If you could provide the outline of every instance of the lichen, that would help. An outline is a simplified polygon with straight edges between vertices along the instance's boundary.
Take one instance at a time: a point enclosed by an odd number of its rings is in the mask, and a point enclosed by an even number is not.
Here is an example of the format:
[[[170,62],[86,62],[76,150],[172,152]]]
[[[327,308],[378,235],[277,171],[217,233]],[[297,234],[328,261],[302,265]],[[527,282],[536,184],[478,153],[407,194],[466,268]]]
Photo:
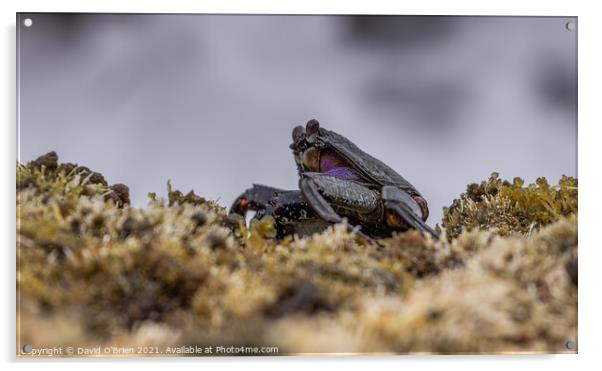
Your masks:
[[[74,164],[59,164],[55,152],[17,168],[19,341],[35,345],[83,345],[166,346],[200,344],[278,346],[281,354],[311,352],[427,352],[448,353],[518,351],[566,351],[565,341],[576,340],[577,257],[576,181],[564,177],[560,187],[536,187],[508,186],[493,178],[468,192],[446,212],[447,221],[453,215],[457,230],[445,225],[450,237],[435,241],[415,231],[397,234],[376,244],[367,244],[340,223],[310,237],[289,236],[279,241],[273,239],[273,224],[264,219],[247,228],[242,219],[227,215],[224,208],[191,192],[185,195],[168,185],[166,198],[150,193],[147,207],[131,208],[125,187],[110,187],[100,174]],[[488,204],[490,216],[510,215],[516,218],[519,209],[538,226],[525,230],[523,224],[513,221],[502,224],[490,222],[473,229],[473,214],[458,210],[470,201],[476,210]],[[540,202],[544,195],[554,211],[555,219],[541,211],[526,211],[524,205]],[[502,201],[501,193],[520,205],[510,207]]]
[[[454,200],[449,207],[444,208],[443,225],[449,238],[454,238],[460,235],[463,231],[476,229],[493,231],[501,236],[530,233],[571,214],[576,214],[578,208],[577,179],[563,175],[557,185],[551,186],[543,176],[537,179],[535,183],[524,186],[524,181],[520,178],[514,178],[513,182],[499,179],[499,173],[492,173],[489,179],[479,184],[475,183],[468,185],[466,192],[461,194],[459,198]]]

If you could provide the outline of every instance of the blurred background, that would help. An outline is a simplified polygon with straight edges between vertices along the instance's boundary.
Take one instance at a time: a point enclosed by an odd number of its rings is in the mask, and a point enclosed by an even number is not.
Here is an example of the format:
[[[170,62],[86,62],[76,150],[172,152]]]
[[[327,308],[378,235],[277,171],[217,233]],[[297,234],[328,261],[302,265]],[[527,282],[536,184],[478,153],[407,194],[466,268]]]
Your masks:
[[[577,176],[577,19],[565,17],[304,16],[75,14],[18,14],[19,119],[18,160],[23,163],[54,149],[62,162],[75,162],[105,174],[108,182],[128,184],[134,206],[145,206],[148,191],[164,195],[167,179],[184,192],[191,189],[228,207],[235,197],[254,182],[289,189],[297,188],[296,167],[289,149],[292,128],[316,117],[325,128],[337,131],[402,174],[427,198],[431,209],[430,225],[441,222],[442,210],[470,184],[487,178],[494,170],[507,180],[519,175],[530,182],[543,175],[555,184],[562,174]],[[30,27],[22,25],[25,17],[34,21]]]

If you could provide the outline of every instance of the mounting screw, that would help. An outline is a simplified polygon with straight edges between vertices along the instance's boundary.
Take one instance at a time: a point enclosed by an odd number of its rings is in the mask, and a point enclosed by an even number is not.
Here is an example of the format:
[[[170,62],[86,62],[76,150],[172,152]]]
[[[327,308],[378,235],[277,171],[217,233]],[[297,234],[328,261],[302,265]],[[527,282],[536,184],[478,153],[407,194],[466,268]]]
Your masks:
[[[565,28],[569,31],[573,31],[575,28],[575,23],[573,21],[569,21],[565,24]]]
[[[32,346],[29,344],[24,344],[22,348],[22,352],[26,354],[30,354],[32,351]]]
[[[575,350],[576,348],[576,342],[572,340],[567,340],[565,344],[565,347],[569,350]]]
[[[33,24],[33,20],[31,18],[27,18],[23,20],[23,25],[26,27],[31,27]]]

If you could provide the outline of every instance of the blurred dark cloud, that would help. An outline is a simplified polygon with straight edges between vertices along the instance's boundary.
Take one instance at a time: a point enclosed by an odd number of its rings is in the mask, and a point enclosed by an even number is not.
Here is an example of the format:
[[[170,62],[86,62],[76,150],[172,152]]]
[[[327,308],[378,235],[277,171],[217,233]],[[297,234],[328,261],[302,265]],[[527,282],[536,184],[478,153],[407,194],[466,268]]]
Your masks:
[[[170,178],[175,187],[218,199],[226,206],[253,181],[289,189],[297,186],[295,166],[288,146],[292,128],[312,118],[350,138],[366,151],[389,164],[416,185],[432,204],[431,224],[440,221],[441,210],[471,182],[477,181],[498,170],[505,177],[521,176],[531,181],[542,175],[555,182],[561,174],[576,175],[576,32],[566,30],[567,17],[287,16],[73,14],[21,14],[34,20],[31,29],[19,25],[20,85],[19,159],[26,162],[49,150],[56,150],[64,161],[78,162],[104,173],[110,181],[130,184],[134,204],[144,205],[148,191],[161,192]]]
[[[429,47],[435,43],[444,42],[454,31],[457,24],[462,18],[450,17],[420,16],[395,16],[387,15],[381,16],[363,15],[347,17],[346,19],[348,40],[366,47],[373,48],[390,48]]]
[[[406,113],[413,119],[409,124],[413,126],[430,125],[440,130],[444,130],[455,122],[457,116],[463,108],[462,105],[467,103],[463,85],[446,81],[426,81],[401,84],[395,81],[387,80],[376,81],[365,87],[366,101],[377,109],[389,111],[393,115]],[[412,129],[420,129],[420,127],[412,127]]]
[[[574,66],[563,63],[559,58],[544,56],[540,56],[540,63],[533,77],[533,86],[544,104],[550,109],[556,109],[565,111],[576,112],[577,106],[577,82],[575,76]]]

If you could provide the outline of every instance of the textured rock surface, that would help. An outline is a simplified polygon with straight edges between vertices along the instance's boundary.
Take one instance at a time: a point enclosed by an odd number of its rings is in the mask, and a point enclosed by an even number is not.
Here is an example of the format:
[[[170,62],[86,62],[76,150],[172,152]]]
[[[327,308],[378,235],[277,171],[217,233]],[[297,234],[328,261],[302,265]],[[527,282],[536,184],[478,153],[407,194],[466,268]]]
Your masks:
[[[577,341],[577,181],[571,178],[562,178],[559,186],[550,187],[544,179],[524,188],[518,179],[511,184],[494,176],[480,185],[472,185],[446,211],[443,223],[447,237],[437,243],[413,231],[381,241],[382,246],[364,245],[341,224],[309,238],[288,237],[279,242],[265,237],[265,224],[248,230],[240,219],[229,217],[221,206],[190,192],[186,195],[169,187],[166,199],[150,193],[147,208],[131,208],[126,185],[109,186],[102,175],[75,164],[60,164],[54,152],[28,164],[17,166],[19,342],[37,345],[119,345],[123,346],[224,345],[279,346],[280,353],[351,352],[426,352],[451,353],[498,352],[576,352],[565,347],[567,340]]]

